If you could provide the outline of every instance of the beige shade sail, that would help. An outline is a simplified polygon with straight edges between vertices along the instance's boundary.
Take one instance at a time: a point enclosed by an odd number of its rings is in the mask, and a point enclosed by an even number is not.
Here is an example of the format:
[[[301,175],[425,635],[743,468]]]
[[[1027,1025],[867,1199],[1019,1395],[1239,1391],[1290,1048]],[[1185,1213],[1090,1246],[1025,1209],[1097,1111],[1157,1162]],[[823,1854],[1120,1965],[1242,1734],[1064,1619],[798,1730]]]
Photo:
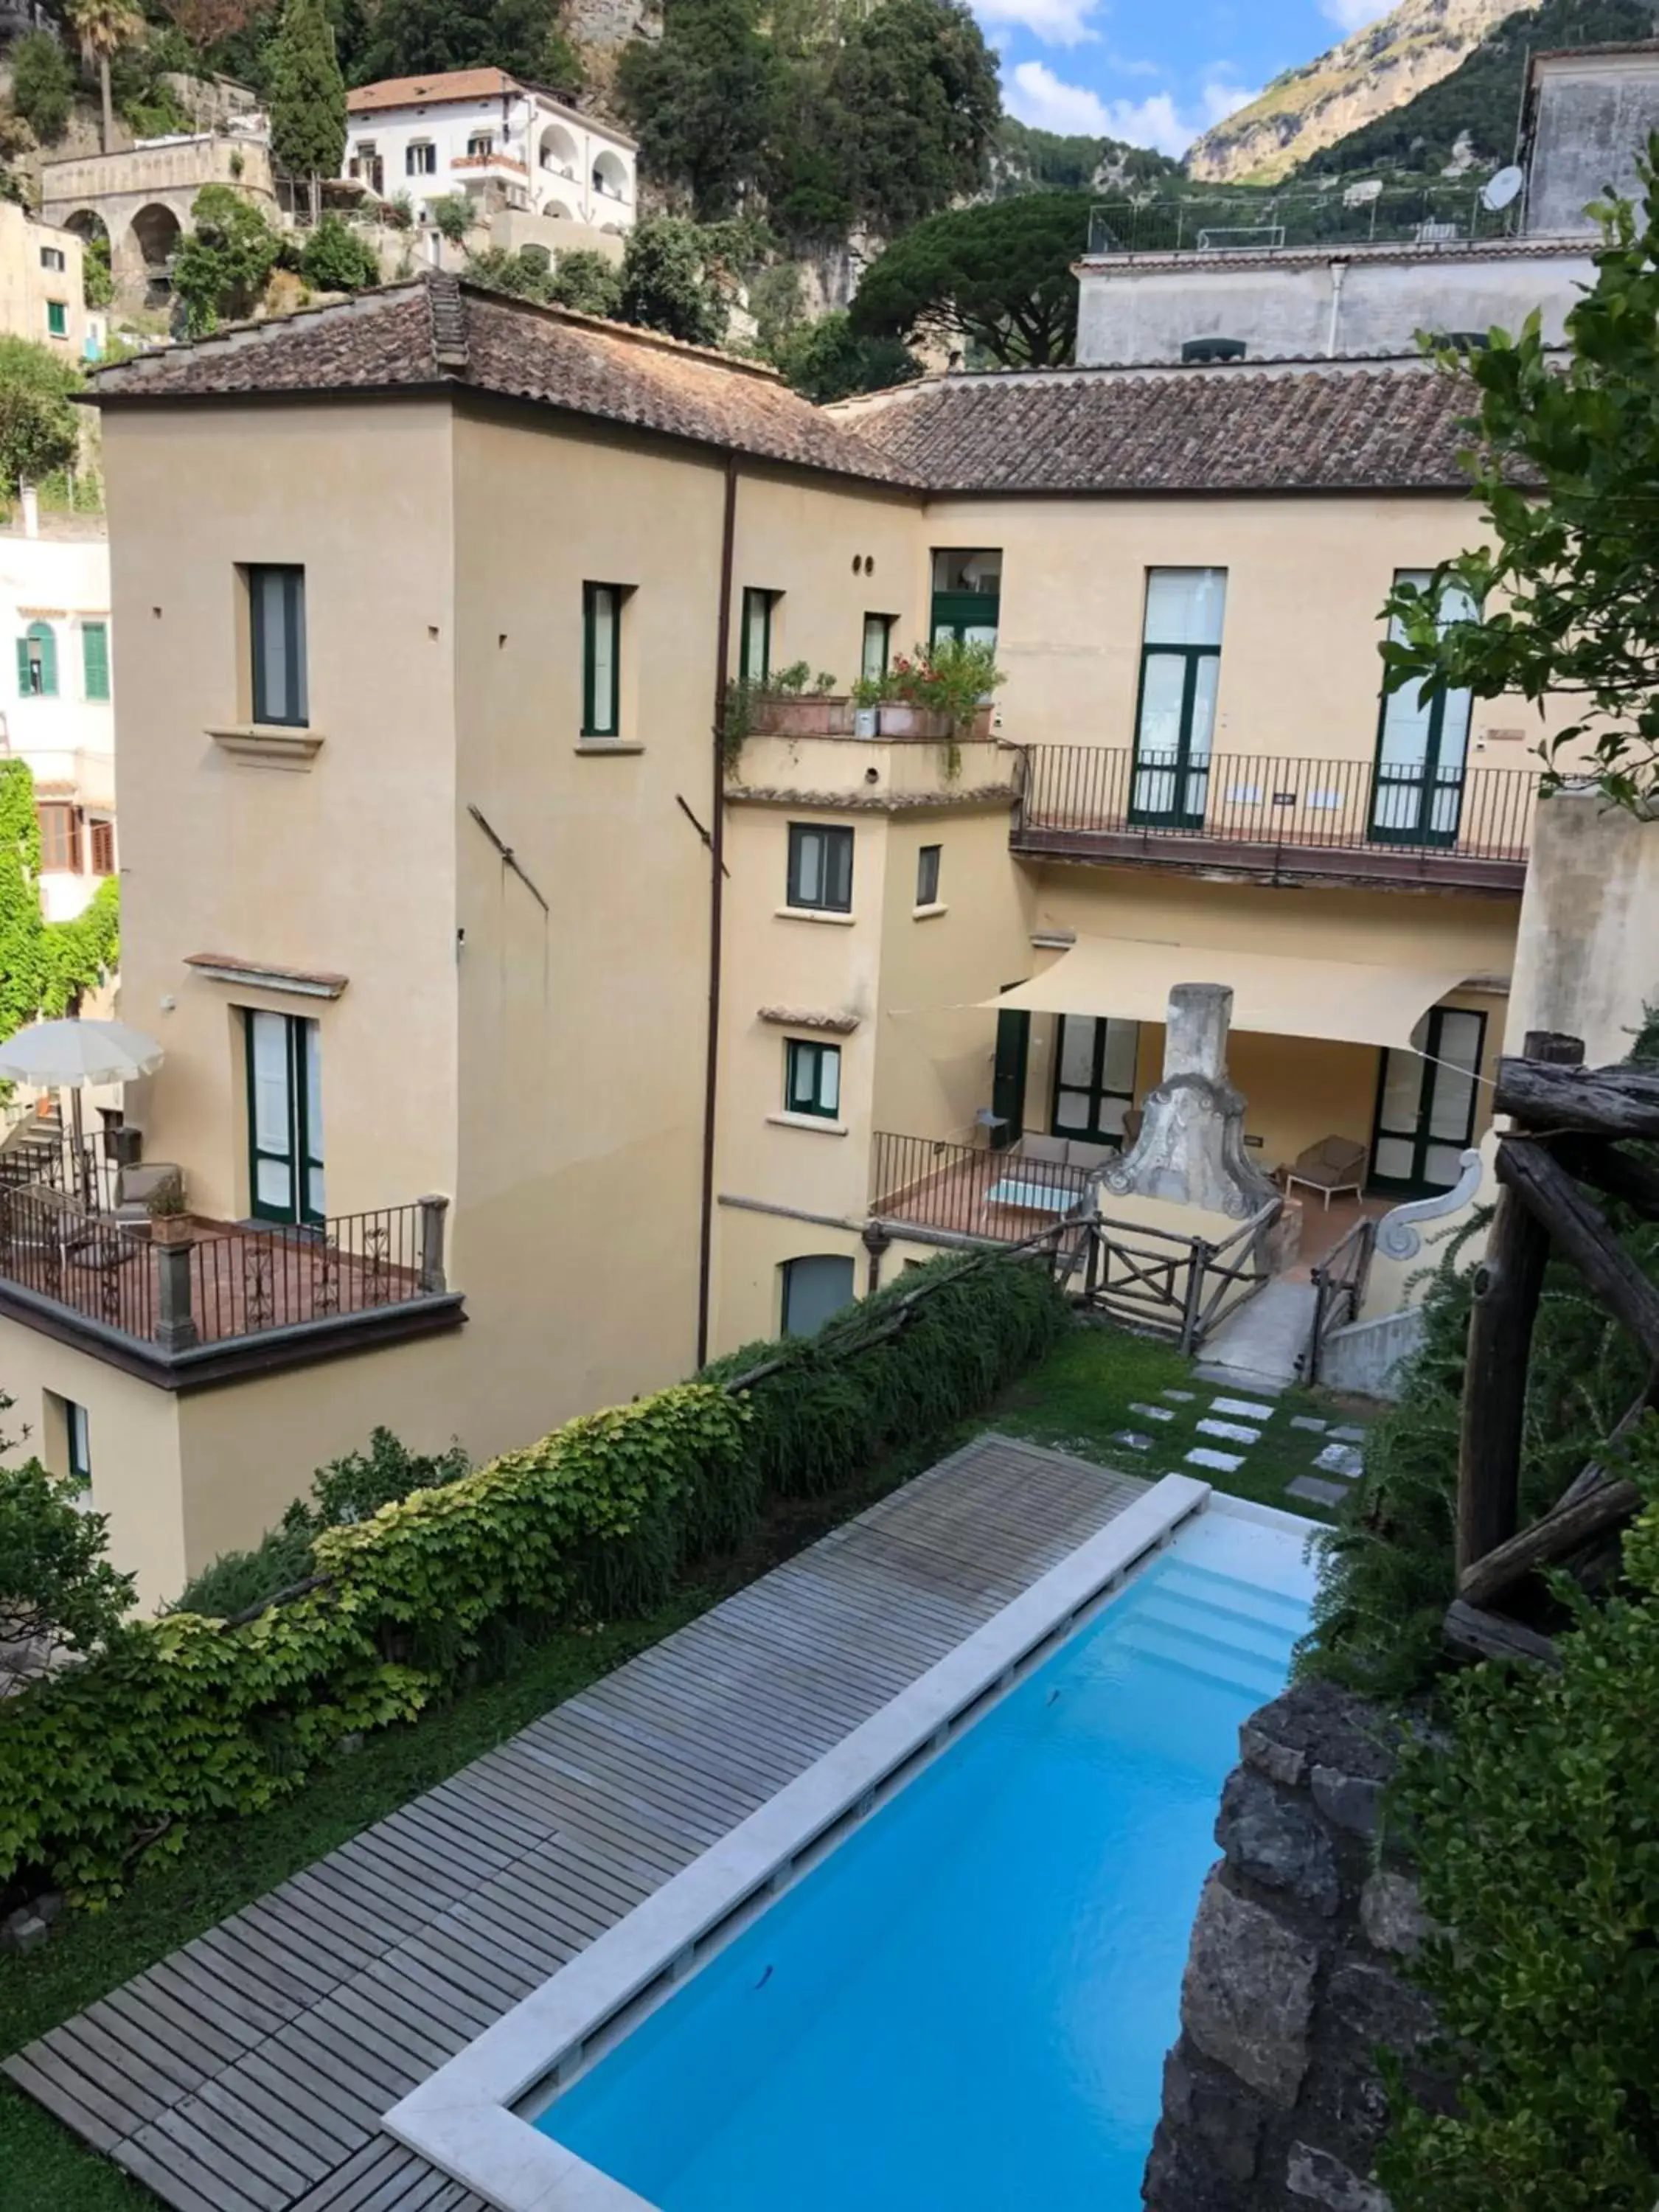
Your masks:
[[[1464,981],[1463,969],[1396,967],[1126,938],[1081,936],[1044,974],[982,1003],[988,1008],[1164,1022],[1171,988],[1187,983],[1223,984],[1233,990],[1232,1025],[1234,1029],[1404,1048],[1425,1012]]]

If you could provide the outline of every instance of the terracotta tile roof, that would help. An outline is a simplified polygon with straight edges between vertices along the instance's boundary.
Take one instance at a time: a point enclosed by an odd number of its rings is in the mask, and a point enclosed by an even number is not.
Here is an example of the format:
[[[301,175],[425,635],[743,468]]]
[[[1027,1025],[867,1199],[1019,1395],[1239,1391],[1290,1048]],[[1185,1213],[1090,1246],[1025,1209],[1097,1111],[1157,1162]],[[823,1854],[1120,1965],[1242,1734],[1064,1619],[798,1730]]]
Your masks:
[[[844,426],[935,491],[1121,492],[1468,488],[1456,460],[1470,395],[1451,380],[1415,362],[1389,367],[1281,368],[1211,366],[1160,373],[1106,370],[947,377],[830,410]]]
[[[512,398],[802,467],[902,485],[910,481],[901,466],[793,391],[773,372],[742,360],[562,309],[538,308],[447,277],[430,276],[289,318],[234,328],[208,340],[151,353],[94,374],[88,386],[94,404],[245,395],[447,386]]]
[[[446,276],[430,275],[356,298],[143,356],[93,374],[88,392],[94,404],[294,393],[448,389],[496,395],[774,461],[922,492],[1263,492],[1466,489],[1456,459],[1467,394],[1422,363],[1211,366],[1171,371],[1089,370],[938,378],[826,410],[811,405],[758,364],[562,309],[533,307]]]
[[[434,74],[424,77],[407,77],[385,80],[349,91],[346,98],[349,112],[356,114],[416,105],[500,95],[519,89],[518,81],[495,67]]]

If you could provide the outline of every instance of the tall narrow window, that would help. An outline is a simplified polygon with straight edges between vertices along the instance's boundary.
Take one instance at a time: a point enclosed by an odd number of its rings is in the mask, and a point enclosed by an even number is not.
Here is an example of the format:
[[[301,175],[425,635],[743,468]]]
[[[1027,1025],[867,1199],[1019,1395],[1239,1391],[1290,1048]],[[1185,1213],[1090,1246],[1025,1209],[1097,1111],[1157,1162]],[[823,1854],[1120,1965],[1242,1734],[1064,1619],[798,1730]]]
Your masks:
[[[252,661],[252,708],[254,723],[302,726],[309,720],[304,568],[254,564],[247,568]]]
[[[81,819],[79,810],[67,804],[49,803],[38,805],[36,809],[40,842],[42,872],[82,873]]]
[[[49,623],[32,622],[24,635],[16,641],[19,693],[22,696],[55,696],[58,692],[57,647],[54,631]]]
[[[895,617],[890,615],[868,613],[864,616],[860,673],[865,678],[875,682],[886,673],[890,664],[891,639]]]
[[[436,148],[433,142],[417,141],[410,143],[405,150],[405,173],[411,176],[431,175],[436,173]]]
[[[850,911],[854,831],[847,828],[790,824],[787,903],[794,908],[846,913]]]
[[[66,337],[68,333],[66,302],[49,301],[46,304],[46,321],[48,335],[58,337]]]
[[[489,132],[475,132],[470,136],[467,145],[468,156],[474,159],[488,158],[494,152],[495,143],[493,134]]]
[[[1447,846],[1455,842],[1460,825],[1471,714],[1471,693],[1467,690],[1428,689],[1413,681],[1382,696],[1369,830],[1373,842]],[[1453,623],[1479,621],[1480,611],[1468,594],[1455,586],[1445,587],[1436,614],[1442,632]],[[1399,571],[1395,579],[1425,590],[1431,581],[1430,571]],[[1390,639],[1401,642],[1403,634],[1397,622],[1390,626]]]
[[[581,733],[584,738],[615,738],[620,733],[620,667],[621,616],[624,589],[617,585],[589,582],[583,586],[584,647],[582,722]]]
[[[1180,827],[1201,827],[1207,799],[1207,780],[1216,712],[1227,572],[1215,568],[1155,568],[1148,571],[1130,815],[1132,822]]]
[[[919,848],[915,899],[917,908],[930,907],[939,902],[942,847],[937,843]]]
[[[779,593],[748,586],[743,593],[738,673],[742,681],[764,685],[770,678],[772,663],[774,607]]]
[[[88,701],[107,701],[110,696],[110,687],[107,625],[102,622],[83,622],[81,627],[83,662],[84,696]]]
[[[1127,1020],[1069,1015],[1062,1017],[1056,1062],[1051,1133],[1098,1142],[1121,1143],[1126,1113],[1133,1105],[1139,1041],[1138,1024]]]
[[[325,1202],[319,1024],[313,1019],[249,1009],[246,1016],[252,1211],[259,1218],[286,1223],[320,1223],[325,1218]]]
[[[88,823],[91,873],[98,877],[106,877],[115,872],[114,823],[106,818],[91,819]]]
[[[1413,1049],[1389,1048],[1382,1054],[1372,1147],[1372,1181],[1379,1188],[1407,1194],[1451,1188],[1459,1178],[1461,1154],[1472,1139],[1476,1118],[1478,1083],[1485,1042],[1486,1015],[1478,1010],[1435,1006],[1413,1033]]]
[[[88,1416],[84,1406],[50,1391],[45,1393],[46,1418],[45,1440],[48,1463],[54,1473],[61,1471],[84,1490],[89,1488],[92,1476]]]
[[[839,1111],[841,1048],[815,1041],[791,1040],[786,1043],[786,1109],[790,1112],[830,1119],[836,1118]]]

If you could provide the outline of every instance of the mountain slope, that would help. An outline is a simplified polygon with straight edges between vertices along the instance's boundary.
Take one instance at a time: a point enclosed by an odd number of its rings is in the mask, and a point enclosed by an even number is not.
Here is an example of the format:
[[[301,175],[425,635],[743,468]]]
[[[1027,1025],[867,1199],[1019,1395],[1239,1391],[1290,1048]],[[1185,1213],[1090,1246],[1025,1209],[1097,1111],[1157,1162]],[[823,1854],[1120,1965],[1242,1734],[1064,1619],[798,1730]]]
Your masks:
[[[1457,153],[1482,168],[1512,159],[1528,52],[1645,40],[1655,34],[1655,12],[1650,0],[1545,0],[1541,7],[1510,15],[1495,26],[1451,73],[1388,114],[1378,116],[1304,162],[1308,175],[1351,175],[1377,168],[1430,173],[1441,170]]]
[[[1390,13],[1304,66],[1284,73],[1254,102],[1195,141],[1187,157],[1188,172],[1195,179],[1226,182],[1274,180],[1320,150],[1401,106],[1449,75],[1495,25],[1516,14],[1515,0],[1402,0]]]

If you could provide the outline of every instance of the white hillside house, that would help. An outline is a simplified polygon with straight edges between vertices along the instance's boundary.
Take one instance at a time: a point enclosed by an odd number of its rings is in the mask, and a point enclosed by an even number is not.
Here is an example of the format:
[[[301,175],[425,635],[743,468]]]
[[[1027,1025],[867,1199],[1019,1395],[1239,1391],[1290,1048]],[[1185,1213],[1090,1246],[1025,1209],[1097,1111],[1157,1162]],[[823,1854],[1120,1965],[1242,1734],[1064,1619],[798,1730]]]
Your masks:
[[[349,131],[344,173],[384,200],[406,191],[422,216],[433,200],[460,191],[479,201],[482,211],[511,210],[619,235],[632,228],[635,219],[636,149],[631,138],[495,69],[480,69],[417,78],[389,80],[358,88],[348,95]]]
[[[0,757],[22,758],[33,772],[41,844],[41,903],[48,921],[70,920],[87,906],[101,879],[117,870],[109,545],[102,516],[36,516],[30,495],[17,521],[0,528],[0,622],[9,623],[14,651],[7,683],[0,684]]]

